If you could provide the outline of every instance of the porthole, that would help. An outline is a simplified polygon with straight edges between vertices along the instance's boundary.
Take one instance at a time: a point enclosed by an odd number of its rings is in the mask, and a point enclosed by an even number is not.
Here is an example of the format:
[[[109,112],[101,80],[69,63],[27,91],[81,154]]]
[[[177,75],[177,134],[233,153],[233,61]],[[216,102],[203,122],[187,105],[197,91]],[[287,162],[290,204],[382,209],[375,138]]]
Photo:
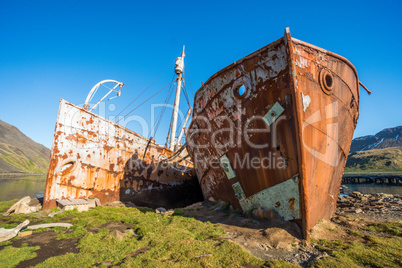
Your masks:
[[[325,94],[330,94],[334,87],[334,82],[335,84],[334,78],[331,72],[325,69],[322,69],[320,73],[319,79],[320,85]]]
[[[64,176],[72,172],[76,167],[76,162],[73,160],[66,160],[61,163],[57,171],[57,174],[61,176]]]
[[[241,76],[234,81],[230,90],[232,91],[232,96],[238,103],[242,103],[242,102],[247,100],[253,90],[253,85],[250,80],[251,79],[247,76]]]
[[[238,85],[238,86],[234,88],[234,94],[236,98],[240,99],[246,96],[247,94],[246,95],[247,91],[246,88],[244,84],[242,84]]]

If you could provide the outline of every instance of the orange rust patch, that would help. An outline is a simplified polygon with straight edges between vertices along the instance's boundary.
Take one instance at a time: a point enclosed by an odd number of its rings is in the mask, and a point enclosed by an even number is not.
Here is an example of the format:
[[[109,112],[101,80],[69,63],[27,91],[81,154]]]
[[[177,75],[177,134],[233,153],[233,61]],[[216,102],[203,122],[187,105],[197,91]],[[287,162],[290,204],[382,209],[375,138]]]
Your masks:
[[[107,153],[115,147],[113,147],[105,145],[104,148]]]
[[[95,123],[94,122],[94,121],[92,117],[92,115],[88,121],[86,121],[87,126],[89,124]]]

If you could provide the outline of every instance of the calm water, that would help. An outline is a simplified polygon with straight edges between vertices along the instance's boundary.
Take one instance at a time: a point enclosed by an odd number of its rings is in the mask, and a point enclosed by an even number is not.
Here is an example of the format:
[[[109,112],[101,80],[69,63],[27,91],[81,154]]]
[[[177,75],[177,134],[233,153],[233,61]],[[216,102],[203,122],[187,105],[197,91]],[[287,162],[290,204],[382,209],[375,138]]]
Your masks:
[[[43,197],[45,188],[46,175],[36,176],[28,176],[12,177],[8,177],[0,174],[0,201],[6,201],[14,199],[19,199],[25,196],[30,196],[36,198]]]
[[[393,185],[391,186],[383,184],[342,184],[344,185],[348,187],[349,187],[350,191],[349,190],[350,194],[353,191],[358,191],[364,194],[373,194],[378,193],[395,194],[402,195],[402,186],[395,186]]]

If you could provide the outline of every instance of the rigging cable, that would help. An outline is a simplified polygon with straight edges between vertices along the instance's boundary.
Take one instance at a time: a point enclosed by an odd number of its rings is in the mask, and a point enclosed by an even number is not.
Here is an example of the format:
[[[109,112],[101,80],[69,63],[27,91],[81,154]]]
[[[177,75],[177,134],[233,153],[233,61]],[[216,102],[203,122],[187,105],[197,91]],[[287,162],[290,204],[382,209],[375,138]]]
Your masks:
[[[185,83],[183,82],[183,89],[185,97],[189,107],[191,107],[189,99],[187,92]],[[183,73],[183,78],[184,76],[184,71]],[[182,80],[184,81],[184,79]]]
[[[171,85],[168,91],[168,93],[161,111],[160,114],[159,114],[155,124],[151,129],[149,133],[148,138],[154,131],[154,136],[155,136],[160,124],[162,120],[161,120],[163,116],[165,111],[166,111],[166,106],[167,104],[170,100],[171,96],[173,92],[173,89],[175,84],[174,84],[172,85]],[[176,75],[173,75],[172,82],[174,81],[174,76]]]
[[[116,116],[116,118],[130,106],[147,90],[148,89],[165,73],[171,66],[175,61],[175,59],[158,77],[147,87],[131,102]]]
[[[159,157],[160,162],[161,161],[170,161],[176,158],[186,147],[188,143],[194,136],[200,132],[201,131],[197,130],[195,131],[194,131],[190,134],[189,135],[186,140],[186,143],[179,148],[174,154],[169,157],[162,159],[161,158],[165,156],[161,155]],[[184,158],[178,159],[180,160],[175,162],[179,162],[186,158],[187,157],[182,157]]]
[[[170,83],[161,89],[150,97],[137,106],[124,116],[122,117],[118,120],[115,122],[117,123],[121,120],[128,116],[130,114],[141,106],[149,100],[155,96],[159,93],[164,89],[173,83],[172,81],[171,83]]]
[[[193,92],[192,86],[190,78],[190,76],[188,76],[188,79],[190,86],[189,90],[190,88],[190,92]],[[188,64],[186,60],[187,59],[184,59],[186,64],[185,63],[185,68],[187,74],[188,67],[187,69]]]

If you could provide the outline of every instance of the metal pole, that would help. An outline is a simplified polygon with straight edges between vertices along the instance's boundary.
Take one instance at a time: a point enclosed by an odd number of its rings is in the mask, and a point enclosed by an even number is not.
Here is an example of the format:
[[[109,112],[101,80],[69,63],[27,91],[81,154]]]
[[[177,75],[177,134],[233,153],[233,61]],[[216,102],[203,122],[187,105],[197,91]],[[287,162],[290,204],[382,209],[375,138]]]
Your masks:
[[[181,71],[177,79],[178,80],[177,84],[176,93],[173,110],[173,117],[171,133],[170,138],[170,144],[169,149],[174,150],[176,134],[177,122],[178,112],[179,108],[180,96],[182,81],[182,73]],[[184,46],[183,49],[181,57],[184,59],[185,54],[184,53]]]
[[[182,137],[184,133],[185,128],[188,121],[189,117],[191,113],[192,107],[189,107],[189,109],[184,123],[179,135],[177,143],[178,142],[180,142]]]

